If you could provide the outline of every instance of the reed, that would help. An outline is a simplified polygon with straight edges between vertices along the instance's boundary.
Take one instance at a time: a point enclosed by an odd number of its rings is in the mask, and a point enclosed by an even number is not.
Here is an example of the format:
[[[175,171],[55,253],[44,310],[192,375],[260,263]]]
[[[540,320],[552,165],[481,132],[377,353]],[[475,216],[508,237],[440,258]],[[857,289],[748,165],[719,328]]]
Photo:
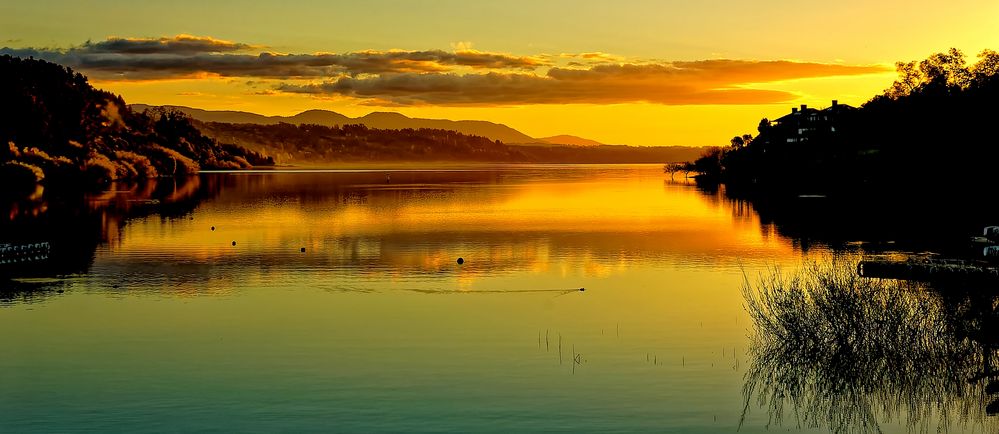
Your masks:
[[[761,275],[755,286],[746,279],[743,288],[745,307],[754,322],[748,354],[751,362],[745,375],[743,424],[753,401],[769,412],[769,424],[782,424],[785,414],[793,414],[798,427],[826,428],[834,432],[880,432],[880,424],[886,421],[903,422],[911,431],[944,431],[955,425],[960,432],[970,428],[991,432],[998,427],[994,419],[986,419],[988,403],[996,398],[985,391],[989,379],[996,380],[997,349],[990,341],[972,339],[969,330],[981,327],[983,318],[996,318],[995,303],[950,300],[924,285],[900,281],[863,278],[854,274],[855,264],[840,259],[823,263],[812,263],[791,274],[777,268]]]

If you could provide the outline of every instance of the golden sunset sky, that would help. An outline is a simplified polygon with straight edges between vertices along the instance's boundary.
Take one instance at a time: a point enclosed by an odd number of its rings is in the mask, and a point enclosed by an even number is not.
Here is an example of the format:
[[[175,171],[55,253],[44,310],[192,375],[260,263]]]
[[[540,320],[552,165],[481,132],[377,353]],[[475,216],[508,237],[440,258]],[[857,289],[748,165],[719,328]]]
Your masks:
[[[290,115],[309,109],[326,109],[357,117],[372,111],[396,111],[412,117],[486,120],[504,123],[534,137],[570,133],[607,143],[641,145],[723,145],[735,134],[754,133],[760,117],[779,117],[798,104],[826,107],[832,99],[857,106],[884,89],[894,80],[894,61],[920,59],[953,46],[964,50],[971,62],[981,49],[999,47],[999,1],[766,1],[482,1],[194,1],[148,2],[60,1],[0,2],[0,53],[33,56],[62,63],[88,75],[95,86],[119,93],[130,103],[183,105],[213,110],[243,110],[269,115]]]

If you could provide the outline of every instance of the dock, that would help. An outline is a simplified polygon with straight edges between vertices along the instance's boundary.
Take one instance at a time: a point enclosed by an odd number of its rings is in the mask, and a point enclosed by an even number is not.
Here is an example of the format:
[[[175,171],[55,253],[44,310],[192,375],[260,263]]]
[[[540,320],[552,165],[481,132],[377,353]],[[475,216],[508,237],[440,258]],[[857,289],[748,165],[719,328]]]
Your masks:
[[[23,264],[28,264],[41,262],[47,260],[49,256],[51,248],[49,242],[37,242],[39,243],[0,244],[0,267],[7,268]]]
[[[863,277],[921,281],[957,281],[990,282],[999,283],[999,266],[983,261],[952,259],[928,259],[909,259],[905,260],[883,259],[866,259],[859,262],[857,268],[857,274]]]

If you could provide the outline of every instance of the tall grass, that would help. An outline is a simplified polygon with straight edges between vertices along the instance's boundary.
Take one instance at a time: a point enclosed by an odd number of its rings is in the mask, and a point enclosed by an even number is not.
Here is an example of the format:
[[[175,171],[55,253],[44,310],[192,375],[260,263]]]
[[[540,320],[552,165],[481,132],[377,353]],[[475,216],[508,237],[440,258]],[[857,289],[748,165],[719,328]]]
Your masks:
[[[969,338],[957,310],[970,308],[953,306],[922,285],[892,280],[870,279],[856,276],[854,263],[840,260],[823,263],[812,263],[791,274],[775,268],[761,275],[757,283],[744,282],[745,307],[755,323],[749,353],[751,363],[744,381],[744,422],[754,401],[768,411],[770,424],[784,425],[785,416],[792,415],[797,427],[826,428],[834,432],[880,432],[881,423],[901,423],[914,432],[944,431],[957,426],[962,430],[974,426],[992,433],[999,427],[995,420],[985,420],[988,400],[984,387],[996,360],[996,349]],[[994,306],[969,306],[973,309],[983,309],[994,315]]]

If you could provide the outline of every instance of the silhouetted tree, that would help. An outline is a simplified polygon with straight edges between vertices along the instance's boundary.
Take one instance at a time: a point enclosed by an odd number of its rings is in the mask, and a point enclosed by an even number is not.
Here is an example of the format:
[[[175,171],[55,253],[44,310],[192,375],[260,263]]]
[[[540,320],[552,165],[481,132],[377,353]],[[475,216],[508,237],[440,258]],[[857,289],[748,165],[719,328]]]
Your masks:
[[[762,134],[769,130],[770,126],[770,120],[767,118],[762,118],[758,125],[757,129],[758,133]]]
[[[683,171],[685,167],[686,167],[684,163],[668,163],[664,165],[664,172],[670,174],[672,180],[674,176],[677,172]]]

